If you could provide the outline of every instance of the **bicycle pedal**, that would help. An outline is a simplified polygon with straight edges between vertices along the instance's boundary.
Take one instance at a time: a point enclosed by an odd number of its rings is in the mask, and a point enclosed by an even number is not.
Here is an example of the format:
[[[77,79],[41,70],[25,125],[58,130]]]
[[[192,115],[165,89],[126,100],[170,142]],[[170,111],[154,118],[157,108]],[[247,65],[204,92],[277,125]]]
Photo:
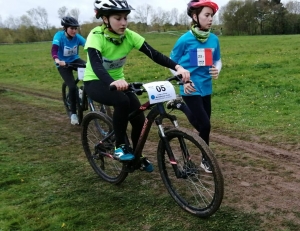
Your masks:
[[[126,166],[125,164],[125,168],[122,170],[125,172],[131,173],[135,171],[137,169],[134,167],[135,166],[130,163],[129,162]]]

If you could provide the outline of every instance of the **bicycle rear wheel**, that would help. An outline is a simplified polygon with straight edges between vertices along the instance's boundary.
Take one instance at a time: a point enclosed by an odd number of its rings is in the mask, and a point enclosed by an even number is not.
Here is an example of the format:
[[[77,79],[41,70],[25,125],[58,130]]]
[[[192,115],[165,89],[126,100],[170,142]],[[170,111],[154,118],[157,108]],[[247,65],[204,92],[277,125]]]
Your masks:
[[[190,213],[199,217],[209,217],[217,211],[221,204],[223,198],[224,188],[224,180],[216,159],[207,144],[197,135],[183,128],[173,128],[164,132],[172,150],[175,160],[170,161],[165,146],[160,140],[157,153],[158,165],[162,179],[169,193],[181,208]],[[202,158],[204,157],[211,167],[213,173],[207,173],[201,168]],[[181,177],[176,177],[175,172],[170,162],[174,163],[176,161],[180,176]]]
[[[115,184],[119,184],[124,181],[128,174],[125,170],[125,164],[114,159],[111,157],[114,153],[115,145],[114,135],[107,139],[103,141],[104,138],[108,136],[113,130],[112,122],[111,118],[104,114],[99,112],[93,111],[86,114],[82,122],[82,132],[81,136],[83,148],[86,156],[90,164],[95,172],[104,180],[111,183]]]

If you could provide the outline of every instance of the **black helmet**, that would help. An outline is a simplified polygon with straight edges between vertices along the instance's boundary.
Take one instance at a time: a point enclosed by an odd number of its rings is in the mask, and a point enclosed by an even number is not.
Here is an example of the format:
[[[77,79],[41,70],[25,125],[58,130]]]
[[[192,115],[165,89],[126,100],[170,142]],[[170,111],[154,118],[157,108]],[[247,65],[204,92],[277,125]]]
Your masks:
[[[78,22],[75,18],[67,16],[65,18],[64,16],[61,20],[61,25],[65,27],[79,27],[79,23]]]
[[[133,8],[129,5],[128,4],[126,0],[95,0],[94,5],[94,9],[96,14],[96,18],[98,19],[103,16],[107,16],[113,13],[115,13],[121,11],[122,11],[130,13]]]

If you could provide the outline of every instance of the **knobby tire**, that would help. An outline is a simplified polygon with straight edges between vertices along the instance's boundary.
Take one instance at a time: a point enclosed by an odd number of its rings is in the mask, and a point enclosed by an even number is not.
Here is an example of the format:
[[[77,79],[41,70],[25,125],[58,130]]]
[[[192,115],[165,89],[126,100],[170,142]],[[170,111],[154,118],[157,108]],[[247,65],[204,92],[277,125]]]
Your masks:
[[[115,148],[114,135],[108,140],[103,142],[101,146],[97,148],[97,146],[102,139],[106,136],[113,131],[112,119],[107,115],[97,111],[93,111],[95,112],[90,112],[84,116],[82,123],[82,132],[81,136],[83,148],[86,156],[91,166],[97,175],[107,182],[114,184],[119,184],[124,181],[128,174],[125,170],[125,164],[119,161],[100,153],[103,152],[113,155]]]
[[[205,218],[210,216],[216,212],[220,206],[223,198],[224,190],[224,180],[216,159],[210,148],[199,136],[184,128],[172,128],[164,132],[169,142],[179,170],[182,175],[182,178],[177,178],[170,162],[165,146],[161,139],[158,146],[157,157],[158,165],[163,182],[171,196],[182,209],[196,216]],[[200,166],[202,159],[203,156],[210,164],[212,169],[212,173],[206,173]]]

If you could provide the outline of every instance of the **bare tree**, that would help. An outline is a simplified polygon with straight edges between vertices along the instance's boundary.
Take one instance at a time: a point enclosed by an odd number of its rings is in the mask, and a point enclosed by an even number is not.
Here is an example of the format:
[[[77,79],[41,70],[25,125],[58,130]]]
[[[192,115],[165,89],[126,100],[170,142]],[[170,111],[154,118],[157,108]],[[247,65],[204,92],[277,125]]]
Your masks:
[[[170,17],[173,24],[174,24],[178,23],[178,19],[179,13],[177,8],[173,8],[170,12]]]
[[[50,25],[48,21],[48,16],[47,11],[43,8],[39,7],[37,8],[33,8],[27,11],[28,16],[30,17],[34,25],[39,28],[47,30],[50,29]]]
[[[159,24],[157,25],[161,26],[168,20],[168,16],[169,16],[167,12],[165,11],[160,7],[155,11],[152,11],[151,18],[151,25],[155,24]]]
[[[166,24],[172,24],[172,16],[170,11],[162,11],[162,14],[163,22],[161,23]]]
[[[139,6],[135,9],[133,18],[135,22],[139,22],[143,23],[147,25],[149,20],[150,15],[153,11],[153,7],[147,4],[145,5]]]
[[[160,16],[158,12],[154,11],[151,13],[151,18],[150,23],[151,25],[154,29],[155,30],[159,31],[160,20]]]
[[[71,9],[69,13],[70,15],[71,16],[75,18],[76,19],[78,20],[76,21],[79,21],[79,17],[80,11],[78,8],[73,8],[75,9]]]
[[[20,24],[20,20],[16,18],[12,17],[14,16],[9,16],[4,22],[4,26],[7,28],[11,29],[15,29],[19,28]]]
[[[24,15],[20,17],[20,21],[21,25],[26,27],[33,26],[32,20],[26,15]]]
[[[300,14],[300,2],[296,1],[290,1],[286,3],[285,6],[288,12],[294,14]]]
[[[58,18],[61,19],[66,16],[67,9],[68,8],[64,6],[58,9]]]
[[[150,15],[153,10],[152,6],[151,6],[147,4],[145,5],[139,6],[133,11],[133,15],[132,19],[136,24],[137,22],[137,27],[138,27],[140,31],[147,31],[148,29],[148,25],[150,21]]]
[[[178,19],[178,23],[187,27],[188,28],[191,22],[191,18],[187,15],[186,11],[185,11],[179,15]]]

